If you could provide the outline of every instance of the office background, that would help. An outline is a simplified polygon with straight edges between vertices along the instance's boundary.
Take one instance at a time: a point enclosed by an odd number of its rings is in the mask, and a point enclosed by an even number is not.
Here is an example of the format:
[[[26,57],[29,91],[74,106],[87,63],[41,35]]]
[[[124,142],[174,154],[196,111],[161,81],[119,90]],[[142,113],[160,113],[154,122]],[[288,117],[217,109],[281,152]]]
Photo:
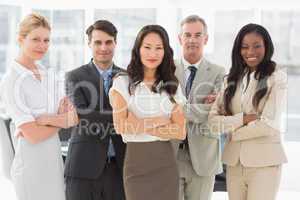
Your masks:
[[[179,0],[162,2],[155,0],[144,4],[139,1],[127,1],[119,4],[115,1],[82,1],[76,0],[70,1],[66,0],[60,2],[55,0],[51,1],[19,0],[0,0],[0,80],[7,69],[9,63],[18,53],[18,47],[16,41],[18,23],[27,14],[33,11],[39,12],[48,18],[52,26],[50,50],[42,61],[45,66],[53,67],[62,72],[71,70],[89,61],[91,55],[87,43],[85,29],[97,19],[106,19],[112,21],[119,30],[115,60],[116,64],[126,69],[130,56],[130,51],[137,33],[141,27],[147,24],[160,24],[167,29],[176,58],[180,57],[180,48],[177,38],[179,31],[181,18],[191,14],[197,14],[207,20],[209,35],[209,41],[205,51],[205,57],[229,70],[230,66],[230,57],[233,41],[238,31],[243,25],[252,22],[261,24],[267,28],[271,35],[275,46],[274,60],[288,73],[288,96],[287,113],[282,122],[285,128],[283,137],[287,147],[294,147],[286,150],[290,158],[289,171],[294,170],[298,174],[290,175],[288,179],[284,179],[282,183],[284,189],[300,193],[300,176],[296,166],[300,165],[293,157],[299,151],[300,139],[300,103],[299,99],[300,71],[300,5],[298,1],[289,0],[279,3],[268,0],[260,2],[240,1],[230,0],[220,4],[215,0],[211,0],[205,4],[197,3],[185,4]],[[94,2],[94,5],[84,5],[83,2]]]

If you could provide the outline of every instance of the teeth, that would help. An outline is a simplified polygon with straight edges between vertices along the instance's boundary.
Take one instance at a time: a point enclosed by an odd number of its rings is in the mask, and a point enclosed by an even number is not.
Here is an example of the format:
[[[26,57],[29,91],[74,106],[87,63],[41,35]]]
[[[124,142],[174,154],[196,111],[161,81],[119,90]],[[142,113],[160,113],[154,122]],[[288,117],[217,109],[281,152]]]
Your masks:
[[[254,61],[258,58],[254,57],[250,57],[252,58],[248,58],[246,59],[250,61]]]

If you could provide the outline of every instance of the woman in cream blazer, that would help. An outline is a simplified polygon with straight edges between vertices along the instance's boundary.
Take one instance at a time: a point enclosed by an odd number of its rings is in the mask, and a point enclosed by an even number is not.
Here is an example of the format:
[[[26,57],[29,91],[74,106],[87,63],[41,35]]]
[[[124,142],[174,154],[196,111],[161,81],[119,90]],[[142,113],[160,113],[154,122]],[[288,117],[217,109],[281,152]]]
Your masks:
[[[235,40],[232,52],[232,65],[223,87],[212,107],[209,116],[210,131],[214,134],[223,133],[227,134],[227,141],[223,155],[223,161],[227,166],[227,187],[230,200],[275,200],[279,185],[281,174],[281,164],[287,162],[286,156],[282,147],[280,126],[282,113],[285,105],[287,84],[287,78],[285,73],[278,69],[275,62],[271,60],[274,50],[273,44],[269,34],[265,28],[256,24],[248,24],[241,29]]]

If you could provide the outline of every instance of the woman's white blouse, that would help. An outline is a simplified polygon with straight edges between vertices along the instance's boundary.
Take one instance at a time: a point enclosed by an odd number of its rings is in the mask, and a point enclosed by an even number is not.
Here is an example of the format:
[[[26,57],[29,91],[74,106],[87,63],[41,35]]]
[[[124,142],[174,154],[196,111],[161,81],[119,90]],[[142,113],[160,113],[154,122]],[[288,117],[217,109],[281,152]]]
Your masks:
[[[110,90],[110,96],[112,90],[116,90],[123,97],[126,102],[128,107],[128,111],[134,113],[137,117],[142,118],[161,116],[171,117],[172,110],[176,103],[172,103],[167,93],[166,92],[158,93],[153,92],[142,82],[135,88],[134,94],[130,95],[128,91],[129,80],[128,76],[121,75],[114,80],[112,86]],[[123,142],[142,142],[163,141],[167,140],[154,136],[143,133],[139,134],[122,134]],[[174,99],[178,105],[183,105],[186,103],[186,99],[182,92],[180,85],[178,85],[177,91],[175,95],[174,94]]]
[[[1,87],[2,93],[2,99],[5,103],[6,107],[5,109],[8,115],[12,118],[15,124],[16,128],[25,123],[35,121],[35,118],[42,114],[48,113],[49,114],[57,112],[60,99],[64,96],[64,90],[63,88],[64,80],[60,78],[58,73],[51,69],[47,69],[39,64],[38,69],[41,77],[41,81],[37,80],[32,72],[14,61],[10,66],[11,66],[8,72],[4,77],[2,81]]]
[[[63,162],[61,154],[59,135],[56,134],[39,143],[33,144],[23,137],[15,137],[15,154],[11,169],[11,175],[12,179],[18,199],[31,200],[65,200],[65,189],[63,175]],[[9,70],[3,78],[1,86],[1,98],[4,102],[6,112],[12,119],[12,129],[18,131],[17,128],[26,123],[35,121],[35,118],[42,114],[46,114],[57,113],[60,99],[63,95],[64,91],[63,87],[64,83],[59,74],[51,69],[47,69],[40,65],[38,66],[38,70],[41,77],[41,81],[37,80],[32,72],[14,61],[10,66]]]

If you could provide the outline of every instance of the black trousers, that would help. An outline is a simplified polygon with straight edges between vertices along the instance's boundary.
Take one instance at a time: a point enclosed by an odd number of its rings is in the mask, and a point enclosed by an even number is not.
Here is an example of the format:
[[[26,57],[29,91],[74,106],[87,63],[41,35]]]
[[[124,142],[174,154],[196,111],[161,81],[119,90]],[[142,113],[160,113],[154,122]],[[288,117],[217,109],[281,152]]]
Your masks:
[[[120,173],[115,161],[111,161],[110,163],[107,163],[103,172],[97,179],[89,179],[79,178],[67,177],[65,178],[66,184],[66,200],[125,200],[125,196],[124,192],[122,175]]]

